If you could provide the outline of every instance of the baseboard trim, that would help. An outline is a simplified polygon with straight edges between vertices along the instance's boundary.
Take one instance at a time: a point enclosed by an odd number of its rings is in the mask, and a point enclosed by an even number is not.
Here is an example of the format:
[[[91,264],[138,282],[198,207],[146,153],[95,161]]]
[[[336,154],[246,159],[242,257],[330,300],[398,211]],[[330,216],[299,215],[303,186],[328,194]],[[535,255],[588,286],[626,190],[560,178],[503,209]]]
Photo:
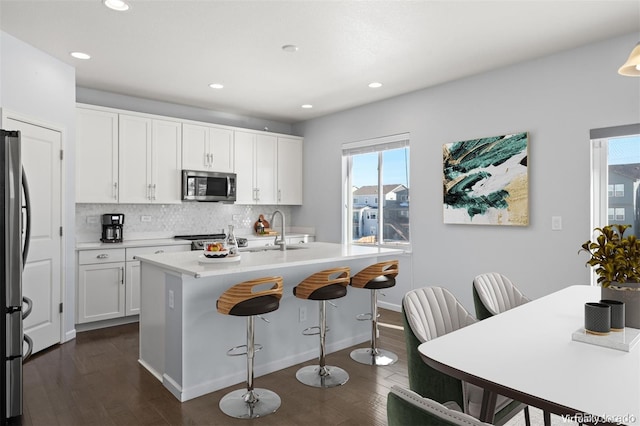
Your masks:
[[[133,316],[130,316],[118,318],[87,323],[76,324],[76,328],[77,332],[81,332],[88,331],[122,325],[139,322],[139,318],[138,314]]]
[[[75,328],[71,330],[66,332],[64,335],[64,340],[60,343],[65,343],[72,340],[76,338],[76,330]]]

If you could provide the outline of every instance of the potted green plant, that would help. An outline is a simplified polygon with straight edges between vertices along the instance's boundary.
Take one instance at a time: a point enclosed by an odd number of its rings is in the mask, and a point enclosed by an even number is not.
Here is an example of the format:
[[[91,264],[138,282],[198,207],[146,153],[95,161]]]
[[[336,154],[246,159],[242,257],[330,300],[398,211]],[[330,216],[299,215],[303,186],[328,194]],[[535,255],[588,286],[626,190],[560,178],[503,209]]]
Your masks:
[[[625,322],[627,327],[640,328],[640,240],[633,233],[625,237],[625,232],[632,226],[627,224],[623,225],[617,224],[594,229],[598,234],[594,241],[588,240],[581,247],[580,252],[586,252],[591,256],[585,264],[594,268],[597,276],[597,281],[601,288],[601,298],[617,300],[625,302]]]

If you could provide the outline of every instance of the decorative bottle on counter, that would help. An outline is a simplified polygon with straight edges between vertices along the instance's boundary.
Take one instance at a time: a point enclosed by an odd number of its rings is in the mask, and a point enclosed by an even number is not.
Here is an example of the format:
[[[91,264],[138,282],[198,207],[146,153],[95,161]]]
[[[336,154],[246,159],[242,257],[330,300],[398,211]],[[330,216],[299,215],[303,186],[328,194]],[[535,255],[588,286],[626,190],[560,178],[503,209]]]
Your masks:
[[[260,235],[264,234],[264,225],[261,218],[258,221],[256,232]]]
[[[237,242],[236,238],[234,234],[233,225],[229,225],[229,231],[227,237],[227,247],[229,251],[229,256],[234,256],[238,253]]]

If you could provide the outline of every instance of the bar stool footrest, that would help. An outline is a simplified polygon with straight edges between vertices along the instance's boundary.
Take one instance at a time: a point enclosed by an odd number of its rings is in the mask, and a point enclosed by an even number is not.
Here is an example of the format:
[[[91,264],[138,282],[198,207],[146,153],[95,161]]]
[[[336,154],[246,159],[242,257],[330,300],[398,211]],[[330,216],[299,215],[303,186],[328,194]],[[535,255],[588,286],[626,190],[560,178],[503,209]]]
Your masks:
[[[238,356],[247,355],[247,345],[241,345],[232,348],[227,351],[226,354],[228,356]],[[254,353],[259,351],[263,348],[261,344],[255,344],[254,347]],[[237,352],[242,349],[245,351],[241,352]]]
[[[373,314],[369,313],[364,313],[356,315],[356,319],[359,321],[372,321],[373,319]],[[375,317],[378,318],[380,317],[380,314],[379,314]]]
[[[255,388],[251,391],[244,389],[238,389],[227,394],[220,400],[219,407],[225,414],[231,417],[243,419],[251,419],[265,416],[273,413],[281,406],[281,399],[275,392],[261,388]],[[253,391],[253,396],[248,394]],[[246,402],[253,400],[255,402]]]
[[[363,364],[370,365],[385,366],[394,364],[398,360],[398,356],[394,353],[387,350],[381,349],[361,348],[353,350],[350,354],[350,356],[353,360]]]
[[[306,336],[312,336],[320,334],[320,326],[313,326],[307,328],[302,331],[302,334]],[[326,327],[325,329],[325,333],[330,331],[330,327]]]

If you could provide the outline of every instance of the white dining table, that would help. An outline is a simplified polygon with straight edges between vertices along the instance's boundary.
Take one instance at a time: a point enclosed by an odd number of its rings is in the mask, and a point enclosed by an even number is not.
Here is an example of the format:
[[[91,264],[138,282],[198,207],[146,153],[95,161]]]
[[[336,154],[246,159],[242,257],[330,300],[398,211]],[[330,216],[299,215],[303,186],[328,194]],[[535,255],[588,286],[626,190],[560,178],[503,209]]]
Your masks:
[[[580,423],[640,424],[640,343],[626,351],[572,340],[572,334],[584,326],[584,303],[600,300],[600,287],[576,285],[568,287],[505,312],[421,344],[418,349],[425,363],[452,376],[484,388],[482,420],[491,422],[496,393],[565,417],[565,419]]]

